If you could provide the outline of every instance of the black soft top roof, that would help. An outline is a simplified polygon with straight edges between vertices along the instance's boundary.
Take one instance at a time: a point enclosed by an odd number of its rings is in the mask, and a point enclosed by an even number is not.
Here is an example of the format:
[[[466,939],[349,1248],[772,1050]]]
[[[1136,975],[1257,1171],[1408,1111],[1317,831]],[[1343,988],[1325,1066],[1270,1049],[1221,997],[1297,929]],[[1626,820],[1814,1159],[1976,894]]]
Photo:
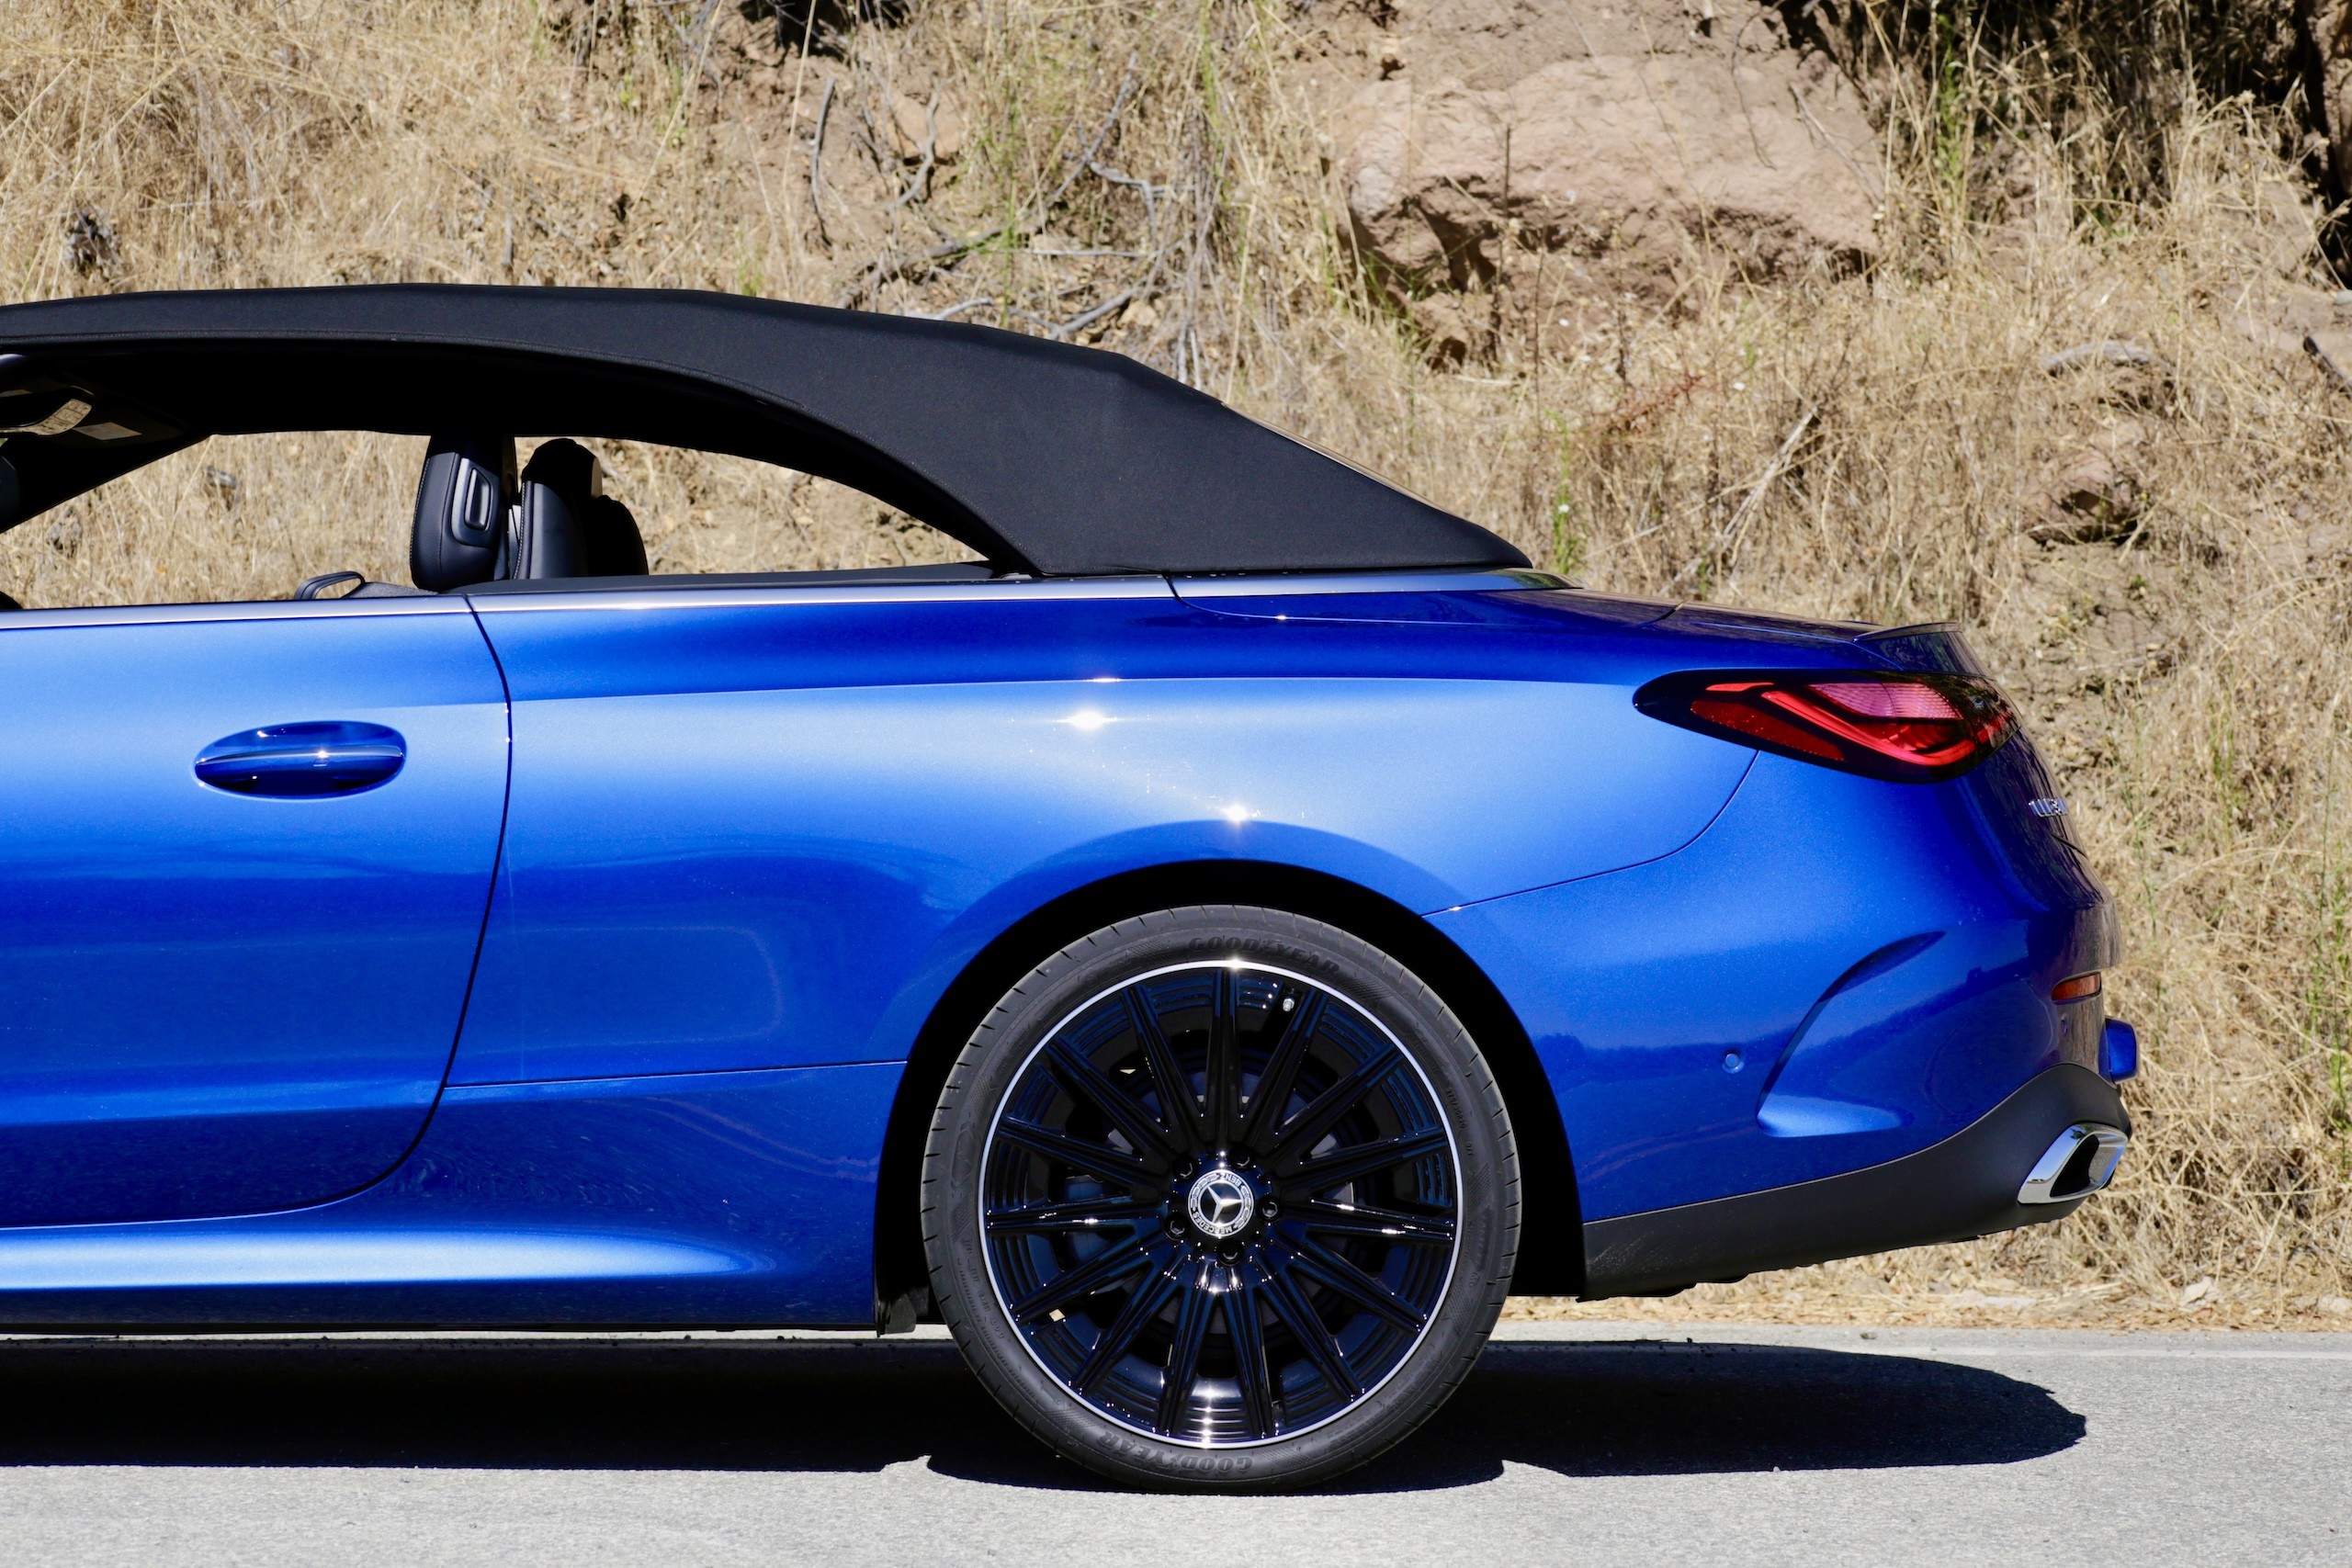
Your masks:
[[[78,391],[94,408],[72,432],[11,436],[0,456],[17,469],[20,502],[3,527],[208,434],[304,430],[595,436],[647,441],[763,459],[851,484],[954,536],[1003,570],[1067,575],[1139,571],[1179,573],[1523,565],[1526,558],[1498,537],[1271,429],[1125,356],[972,325],[862,313],[703,292],[395,285],[324,288],[129,294],[0,307],[0,393],[23,385]]]

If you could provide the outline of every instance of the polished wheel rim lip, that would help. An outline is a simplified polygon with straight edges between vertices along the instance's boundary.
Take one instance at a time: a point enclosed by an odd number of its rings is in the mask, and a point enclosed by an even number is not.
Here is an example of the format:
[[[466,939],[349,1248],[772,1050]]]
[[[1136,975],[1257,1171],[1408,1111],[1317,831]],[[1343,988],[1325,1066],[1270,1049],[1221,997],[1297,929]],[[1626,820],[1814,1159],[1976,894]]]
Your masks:
[[[1061,1392],[1098,1416],[1149,1440],[1204,1451],[1236,1451],[1291,1442],[1366,1407],[1414,1359],[1444,1309],[1460,1259],[1466,1213],[1460,1147],[1442,1100],[1419,1060],[1380,1016],[1332,985],[1291,970],[1238,956],[1215,960],[1193,960],[1149,970],[1104,987],[1069,1010],[1040,1037],[1011,1076],[993,1110],[982,1150],[974,1201],[979,1251],[996,1308],[1030,1359]],[[1400,1056],[1422,1091],[1443,1138],[1456,1215],[1442,1278],[1417,1334],[1384,1373],[1339,1408],[1297,1427],[1267,1436],[1223,1440],[1180,1437],[1129,1419],[1095,1403],[1047,1364],[1007,1303],[989,1233],[989,1165],[1006,1108],[1027,1082],[1038,1058],[1082,1015],[1123,991],[1169,976],[1210,970],[1246,972],[1278,977],[1325,994],[1369,1023]]]

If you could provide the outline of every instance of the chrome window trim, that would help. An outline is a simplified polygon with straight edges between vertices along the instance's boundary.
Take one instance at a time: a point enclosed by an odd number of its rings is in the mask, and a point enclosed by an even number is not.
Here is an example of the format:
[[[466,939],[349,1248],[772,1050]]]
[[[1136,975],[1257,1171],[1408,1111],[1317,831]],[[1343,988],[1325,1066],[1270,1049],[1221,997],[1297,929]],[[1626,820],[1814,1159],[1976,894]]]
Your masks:
[[[1558,574],[1526,569],[1468,568],[1457,570],[1385,571],[1355,573],[1255,574],[1238,576],[1181,576],[1169,579],[1175,595],[1186,599],[1450,592],[1455,592],[1549,591],[1575,589],[1580,585]]]
[[[466,601],[430,596],[303,601],[236,601],[203,604],[41,608],[0,613],[0,632],[76,626],[170,625],[366,616],[467,614]]]
[[[719,608],[789,607],[836,604],[1099,600],[1171,600],[1175,595],[1165,577],[1141,576],[936,583],[699,587],[687,585],[642,590],[553,591],[542,593],[501,592],[463,600],[483,615],[558,612],[639,612],[684,607]]]

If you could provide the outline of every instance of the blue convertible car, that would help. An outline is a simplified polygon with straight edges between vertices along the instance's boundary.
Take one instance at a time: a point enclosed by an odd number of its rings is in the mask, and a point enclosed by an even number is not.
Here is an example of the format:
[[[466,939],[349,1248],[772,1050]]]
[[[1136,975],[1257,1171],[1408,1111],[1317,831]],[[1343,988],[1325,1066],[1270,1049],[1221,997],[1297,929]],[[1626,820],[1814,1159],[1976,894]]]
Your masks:
[[[980,329],[688,293],[394,288],[110,297],[0,309],[0,527],[215,435],[351,429],[424,437],[408,584],[318,578],[282,601],[0,612],[0,1325],[113,1331],[413,1325],[950,1327],[977,1374],[1028,1428],[1076,1461],[1147,1485],[1295,1486],[1356,1464],[1413,1429],[1472,1366],[1510,1291],[1623,1296],[2059,1218],[2108,1181],[2125,1145],[2132,1033],[2103,1015],[2114,925],[2017,719],[1949,626],[1883,629],[1601,596],[1533,570],[1505,542],[1120,356]],[[635,520],[575,438],[641,441],[761,460],[848,484],[967,544],[977,564],[736,577],[651,576]]]

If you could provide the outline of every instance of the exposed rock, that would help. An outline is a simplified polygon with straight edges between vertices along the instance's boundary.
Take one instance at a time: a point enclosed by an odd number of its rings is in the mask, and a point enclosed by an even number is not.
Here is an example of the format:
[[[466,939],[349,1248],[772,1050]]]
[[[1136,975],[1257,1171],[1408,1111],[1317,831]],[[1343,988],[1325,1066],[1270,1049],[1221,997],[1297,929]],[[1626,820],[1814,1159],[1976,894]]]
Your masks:
[[[1384,79],[1367,83],[1340,118],[1337,136],[1353,237],[1401,297],[1486,288],[1523,263],[1510,253],[1550,251],[1572,257],[1586,291],[1661,291],[1695,254],[1719,255],[1750,276],[1784,276],[1817,265],[1849,268],[1873,254],[1881,186],[1874,138],[1855,94],[1826,55],[1791,45],[1779,10],[1739,0],[1622,0],[1608,8],[1518,0],[1429,0],[1399,8],[1397,28],[1377,56]]]
[[[952,99],[938,94],[926,100],[893,91],[884,128],[897,155],[906,163],[920,163],[927,150],[936,164],[953,163],[962,152],[966,133],[963,117]]]
[[[2086,342],[2041,357],[2041,367],[2050,376],[2069,378],[2098,401],[2116,406],[2159,410],[2171,402],[2176,391],[2174,367],[2162,355],[2135,341],[2106,339]]]
[[[2256,547],[2256,552],[2282,576],[2335,575],[2342,572],[2352,555],[2352,530],[2335,525],[2302,526],[2301,517]]]
[[[2330,183],[2339,196],[2352,189],[2352,0],[2296,0],[2299,19],[2312,69],[2306,110],[2324,141],[2324,160]]]
[[[2147,439],[2146,428],[2135,420],[2124,420],[2055,463],[2047,479],[2026,502],[2024,521],[2028,536],[2042,544],[2080,544],[2119,537],[2129,531],[2143,513],[2146,496],[2139,455]]]

